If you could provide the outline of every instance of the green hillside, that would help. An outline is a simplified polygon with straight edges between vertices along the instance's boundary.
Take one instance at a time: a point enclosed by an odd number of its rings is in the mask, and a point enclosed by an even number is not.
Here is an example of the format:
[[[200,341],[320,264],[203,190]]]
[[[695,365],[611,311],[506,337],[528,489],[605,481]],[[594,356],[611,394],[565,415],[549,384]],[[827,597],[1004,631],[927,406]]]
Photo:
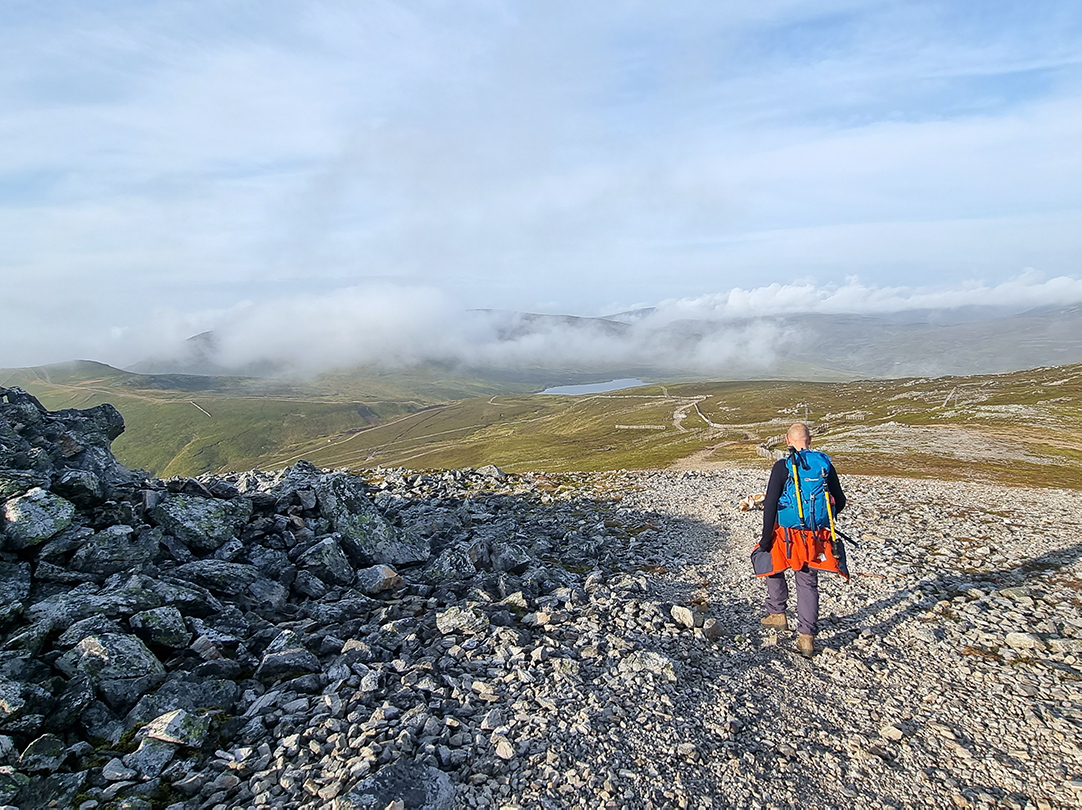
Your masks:
[[[780,436],[794,419],[806,419],[817,426],[817,446],[830,452],[843,472],[976,479],[1082,489],[1082,366],[1066,366],[995,375],[841,382],[749,381],[655,385],[580,397],[528,394],[523,379],[490,380],[462,375],[440,379],[438,370],[328,375],[313,382],[296,383],[245,378],[129,374],[97,363],[82,363],[0,372],[0,384],[26,387],[52,409],[112,402],[125,416],[128,430],[113,445],[122,462],[164,475],[285,466],[302,457],[324,467],[406,466],[416,468],[461,467],[494,463],[513,471],[538,470],[557,471],[669,467],[700,468],[768,463],[755,453],[760,443]]]

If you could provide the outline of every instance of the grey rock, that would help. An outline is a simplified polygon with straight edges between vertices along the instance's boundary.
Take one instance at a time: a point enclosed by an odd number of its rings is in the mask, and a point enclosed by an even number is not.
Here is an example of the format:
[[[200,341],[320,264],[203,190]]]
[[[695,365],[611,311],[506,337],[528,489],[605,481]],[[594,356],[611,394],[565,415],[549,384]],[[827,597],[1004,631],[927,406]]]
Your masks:
[[[60,738],[53,734],[44,734],[31,742],[24,750],[20,757],[20,767],[31,773],[52,773],[58,770],[68,755],[68,748]]]
[[[172,743],[160,741],[146,736],[140,743],[136,751],[123,757],[122,760],[124,765],[139,772],[144,778],[154,778],[159,776],[175,755],[178,746]]]
[[[133,577],[114,587],[106,587],[99,590],[91,586],[81,586],[66,593],[57,594],[30,605],[25,610],[27,617],[32,621],[41,623],[50,628],[67,627],[83,619],[95,616],[102,616],[112,618],[131,615],[137,612],[161,606],[162,600],[147,586],[151,583],[150,579]]]
[[[323,516],[329,520],[335,531],[339,533],[341,548],[355,567],[381,563],[396,566],[425,562],[432,553],[427,539],[411,536],[399,536],[368,498],[363,483],[355,477],[340,473],[321,477],[314,487]]]
[[[73,555],[69,565],[76,570],[88,573],[106,576],[120,572],[149,561],[156,555],[159,543],[156,535],[150,532],[143,532],[136,535],[130,526],[122,525],[113,525],[89,538]]]
[[[695,625],[695,612],[691,609],[682,605],[673,605],[670,609],[670,615],[675,623],[685,628],[693,628]]]
[[[30,490],[36,488],[46,488],[49,484],[49,477],[37,472],[0,468],[0,500],[6,500],[23,495]]]
[[[300,594],[317,600],[325,596],[329,589],[325,583],[318,577],[307,571],[298,571],[292,585],[293,590]]]
[[[123,634],[124,630],[118,622],[102,615],[95,615],[75,622],[56,639],[56,646],[67,648],[74,646],[88,636],[105,633],[118,634]]]
[[[402,583],[402,579],[395,569],[387,565],[374,565],[356,572],[356,586],[364,593],[371,596],[397,587]]]
[[[8,500],[4,505],[4,530],[9,548],[22,549],[38,545],[51,538],[70,526],[76,514],[76,506],[69,501],[44,489],[37,487],[20,496]]]
[[[103,702],[95,699],[90,705],[78,718],[79,724],[85,729],[88,740],[109,744],[115,744],[120,740],[125,731],[124,725],[113,711]]]
[[[203,744],[209,730],[210,718],[204,715],[197,715],[191,714],[183,709],[176,709],[160,716],[151,721],[144,729],[145,735],[150,738],[177,745],[198,748]]]
[[[222,500],[181,494],[171,494],[147,513],[157,524],[186,544],[189,548],[204,552],[214,552],[236,533],[251,516],[253,507],[249,499]]]
[[[705,638],[711,641],[717,641],[723,636],[723,630],[721,625],[715,618],[706,618],[703,622],[702,627],[702,631]]]
[[[215,709],[228,713],[233,712],[241,690],[233,681],[215,678],[200,678],[188,676],[169,679],[159,687],[155,693],[142,697],[126,718],[126,728],[132,728],[179,708],[194,713]]]
[[[77,722],[94,701],[95,693],[93,685],[89,677],[79,674],[71,678],[63,690],[56,698],[52,713],[45,718],[44,728],[49,731],[59,733],[65,731]]]
[[[255,673],[255,677],[264,682],[272,682],[288,678],[294,678],[307,674],[319,672],[321,668],[318,658],[305,648],[294,648],[264,655]]]
[[[92,470],[72,469],[66,469],[52,486],[53,491],[81,507],[88,507],[106,499],[106,489],[99,477]]]
[[[506,475],[500,468],[493,464],[488,464],[477,469],[477,474],[486,478],[497,480],[502,480],[506,478]]]
[[[133,678],[145,676],[164,676],[165,670],[161,663],[137,636],[105,633],[84,638],[70,651],[57,660],[56,666],[69,677],[81,672],[96,681]]]
[[[188,629],[179,610],[171,604],[132,615],[128,620],[134,632],[147,643],[174,648],[182,648],[191,643],[192,634]]]
[[[23,604],[29,595],[31,583],[30,564],[25,562],[0,562],[0,624],[4,624],[22,613],[24,608]]]
[[[297,560],[297,564],[327,584],[346,585],[353,583],[355,573],[342,549],[333,537],[329,537],[320,541],[302,554]]]
[[[1004,640],[1007,645],[1013,649],[1024,650],[1044,650],[1047,646],[1043,640],[1037,635],[1033,633],[1023,632],[1012,632],[1007,634]]]
[[[659,653],[646,650],[636,650],[621,659],[618,665],[618,669],[621,673],[630,674],[641,672],[648,672],[665,681],[673,681],[677,679],[674,665],[671,659]]]
[[[80,771],[72,773],[61,773],[30,779],[20,790],[13,803],[20,810],[51,810],[74,807],[75,798],[82,789],[86,781],[87,772]]]
[[[260,573],[253,565],[227,562],[213,559],[203,559],[180,565],[174,572],[176,577],[191,581],[212,591],[226,596],[237,597],[245,594],[250,586],[262,577]]]
[[[375,775],[361,780],[346,793],[335,798],[331,806],[335,810],[384,810],[398,802],[412,810],[452,810],[455,802],[455,789],[449,775],[438,769],[407,759],[400,759],[395,763],[384,768]]]
[[[265,682],[271,682],[285,678],[293,678],[303,675],[319,672],[321,668],[318,658],[311,652],[303,647],[297,634],[289,630],[281,632],[268,646],[261,662],[255,673],[256,678]]]
[[[106,780],[111,782],[122,781],[129,781],[135,779],[138,775],[136,771],[124,765],[120,758],[112,758],[102,769],[102,777]]]
[[[490,627],[490,620],[483,614],[479,614],[467,608],[453,606],[436,613],[436,627],[442,634],[459,633],[474,635],[483,633]]]
[[[16,717],[22,714],[26,707],[26,703],[20,684],[4,678],[0,678],[0,724]]]

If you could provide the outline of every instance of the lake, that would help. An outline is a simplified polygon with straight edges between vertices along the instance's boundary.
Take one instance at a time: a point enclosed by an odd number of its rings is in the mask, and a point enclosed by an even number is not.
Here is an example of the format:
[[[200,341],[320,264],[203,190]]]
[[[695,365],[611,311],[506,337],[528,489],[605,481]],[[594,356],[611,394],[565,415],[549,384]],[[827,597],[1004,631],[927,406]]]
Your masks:
[[[539,393],[557,395],[578,395],[603,393],[622,389],[647,385],[643,381],[632,378],[614,380],[607,382],[575,385],[557,386],[546,389]]]

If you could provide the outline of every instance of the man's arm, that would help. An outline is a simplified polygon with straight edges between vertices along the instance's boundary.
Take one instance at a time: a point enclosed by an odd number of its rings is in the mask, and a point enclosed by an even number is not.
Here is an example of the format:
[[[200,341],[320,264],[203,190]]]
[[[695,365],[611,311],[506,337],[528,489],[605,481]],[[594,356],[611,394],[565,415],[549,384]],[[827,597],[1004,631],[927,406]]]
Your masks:
[[[788,472],[785,460],[778,460],[772,469],[767,488],[764,504],[764,512],[763,527],[759,547],[768,552],[772,545],[774,527],[776,522],[778,502],[783,491],[788,476]]]
[[[838,514],[844,509],[847,501],[846,497],[841,487],[837,473],[832,464],[829,470],[827,482],[829,492],[833,496],[834,504],[834,513]]]

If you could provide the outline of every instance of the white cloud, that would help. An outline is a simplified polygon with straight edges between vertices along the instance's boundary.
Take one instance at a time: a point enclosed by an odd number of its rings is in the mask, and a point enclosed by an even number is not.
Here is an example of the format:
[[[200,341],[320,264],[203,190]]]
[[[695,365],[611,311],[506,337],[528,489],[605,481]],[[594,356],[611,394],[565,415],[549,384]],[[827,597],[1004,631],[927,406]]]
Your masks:
[[[145,312],[175,311],[165,322],[187,323],[195,313],[253,302],[250,319],[287,295],[321,297],[374,278],[431,288],[470,306],[596,313],[611,300],[694,299],[710,289],[787,287],[793,279],[812,278],[817,290],[844,289],[853,274],[876,290],[976,282],[993,289],[1028,265],[1054,276],[1077,276],[1081,250],[1082,12],[1073,2],[976,10],[947,2],[695,3],[368,3],[116,3],[5,6],[0,11],[0,275],[3,316],[23,330],[4,345],[0,366],[110,353],[109,329],[144,335]]]

